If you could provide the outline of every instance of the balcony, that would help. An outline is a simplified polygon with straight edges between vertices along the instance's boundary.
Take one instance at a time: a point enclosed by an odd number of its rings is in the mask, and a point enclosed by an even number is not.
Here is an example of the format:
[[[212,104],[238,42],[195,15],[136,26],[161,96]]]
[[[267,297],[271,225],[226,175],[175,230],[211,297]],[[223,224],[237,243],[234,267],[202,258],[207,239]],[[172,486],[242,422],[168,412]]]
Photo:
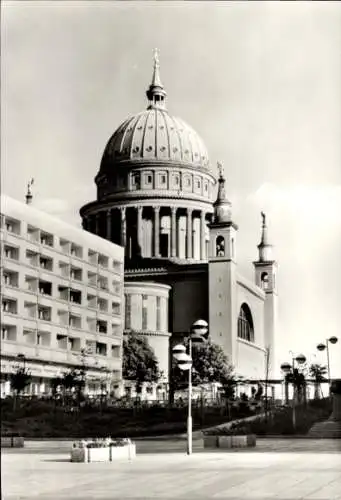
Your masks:
[[[63,262],[59,262],[59,273],[63,278],[68,279],[69,279],[70,275],[70,268],[69,264]]]
[[[69,326],[72,328],[81,329],[81,317],[70,314],[69,319]]]
[[[93,265],[97,265],[98,261],[98,256],[97,252],[90,250],[88,252],[88,259],[89,263]]]
[[[40,230],[30,225],[28,225],[27,233],[28,239],[34,243],[38,243],[40,239]]]
[[[97,307],[97,297],[94,295],[88,294],[87,299],[88,303],[88,307],[96,309]]]
[[[121,273],[122,271],[122,266],[121,262],[114,260],[113,261],[113,268],[116,273]]]
[[[120,346],[111,346],[111,357],[116,358],[120,358]]]
[[[109,258],[106,256],[102,254],[99,254],[98,257],[98,264],[99,266],[104,268],[108,268],[109,262]]]
[[[2,301],[2,311],[5,313],[13,314],[17,314],[17,301],[11,299],[7,299],[3,298]]]
[[[112,314],[115,315],[119,316],[121,313],[121,305],[116,303],[112,303]]]
[[[80,338],[70,337],[68,337],[68,350],[75,352],[80,352],[81,348],[81,343]]]
[[[70,253],[71,242],[62,238],[60,238],[60,248],[63,253],[67,255]]]
[[[51,345],[51,334],[50,332],[38,331],[37,336],[37,345],[48,347]]]
[[[70,302],[81,305],[82,301],[82,295],[80,291],[79,290],[71,289],[70,288],[69,294],[70,298]]]
[[[19,248],[18,248],[5,244],[4,247],[4,257],[7,259],[9,259],[18,261],[19,259]]]
[[[78,281],[82,281],[82,269],[71,266],[70,275],[71,279],[74,280]]]
[[[88,272],[88,285],[96,287],[97,285],[97,277],[96,273]]]
[[[52,295],[52,283],[45,281],[41,280],[40,279],[38,283],[39,289],[39,293],[43,295],[53,296]]]
[[[17,337],[17,330],[15,325],[11,325],[4,324],[1,328],[1,339],[4,341],[16,341]]]
[[[38,319],[44,321],[51,321],[51,308],[45,307],[39,305],[38,308]]]
[[[39,256],[38,252],[35,252],[28,250],[26,252],[26,258],[28,262],[29,265],[33,267],[37,267],[39,262]]]
[[[4,268],[3,275],[2,283],[4,286],[8,286],[18,288],[19,273],[5,269]]]
[[[107,334],[107,322],[102,320],[97,320],[96,323],[96,331],[99,333]]]
[[[62,349],[67,350],[68,346],[68,336],[66,335],[61,334],[57,334],[57,337],[56,335],[58,349]]]
[[[96,354],[102,356],[107,356],[107,345],[103,343],[97,342],[96,343]]]
[[[98,288],[102,289],[103,290],[107,291],[109,290],[108,285],[108,279],[102,276],[98,276],[97,284]]]
[[[36,345],[37,341],[37,335],[35,330],[31,330],[25,329],[23,331],[23,340],[25,344],[32,345]]]
[[[4,226],[6,231],[13,234],[20,235],[21,231],[20,230],[20,221],[13,219],[9,217],[5,217],[5,224]]]
[[[73,243],[71,243],[71,256],[73,257],[82,258],[83,256],[83,251],[82,247],[77,245]]]
[[[112,286],[113,287],[112,289],[113,293],[117,295],[121,295],[122,290],[120,282],[116,281],[113,281]]]
[[[69,315],[68,311],[62,310],[58,310],[57,314],[58,316],[58,323],[63,326],[68,326],[69,319]]]
[[[108,310],[108,301],[104,299],[100,298],[98,300],[98,307],[101,312],[107,312]]]
[[[24,315],[29,318],[33,319],[36,318],[37,314],[37,307],[36,303],[30,302],[26,302],[25,300],[24,307]]]
[[[87,327],[88,331],[95,333],[96,331],[96,319],[94,318],[89,318],[88,316],[87,321]]]
[[[45,269],[43,270],[53,271],[53,260],[50,258],[42,256],[40,256],[39,260],[39,264],[40,268]]]
[[[40,236],[40,241],[41,245],[50,246],[48,247],[53,247],[54,243],[54,238],[52,234],[45,232],[41,231]]]

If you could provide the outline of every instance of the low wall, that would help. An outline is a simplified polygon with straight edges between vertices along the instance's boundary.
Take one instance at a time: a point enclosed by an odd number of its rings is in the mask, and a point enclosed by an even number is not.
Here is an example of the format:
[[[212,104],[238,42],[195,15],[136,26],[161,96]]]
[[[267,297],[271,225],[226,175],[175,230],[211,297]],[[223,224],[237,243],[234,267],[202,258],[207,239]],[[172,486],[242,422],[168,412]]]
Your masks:
[[[20,448],[24,447],[24,438],[20,436],[1,436],[1,448]]]

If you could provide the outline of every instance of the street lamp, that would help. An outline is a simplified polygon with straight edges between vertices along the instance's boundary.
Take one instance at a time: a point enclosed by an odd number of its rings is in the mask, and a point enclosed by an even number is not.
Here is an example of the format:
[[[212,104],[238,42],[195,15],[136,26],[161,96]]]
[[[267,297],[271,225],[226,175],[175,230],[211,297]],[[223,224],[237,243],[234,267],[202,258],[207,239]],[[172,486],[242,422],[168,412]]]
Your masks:
[[[292,372],[294,378],[295,376],[295,360],[299,365],[303,365],[306,361],[306,357],[302,354],[296,356],[296,357],[292,355],[292,364],[291,366],[288,362],[284,362],[281,366],[281,369],[285,375],[287,375]],[[296,426],[296,393],[297,387],[296,389],[295,379],[293,378],[293,400],[292,409],[293,407],[292,418],[293,427],[295,430]],[[286,388],[287,386],[287,380],[286,383]],[[293,354],[291,351],[289,353]]]
[[[331,383],[330,364],[329,347],[329,343],[333,344],[333,345],[337,343],[338,342],[338,338],[334,336],[333,336],[328,339],[326,339],[326,343],[325,344],[321,343],[317,345],[317,349],[320,351],[324,351],[326,348],[327,356],[327,368],[328,372],[329,390],[330,390]]]
[[[178,365],[181,370],[188,370],[189,375],[188,378],[188,406],[187,429],[187,454],[192,455],[192,367],[193,363],[192,358],[192,343],[205,342],[208,331],[208,325],[206,321],[202,320],[197,320],[191,327],[188,339],[189,348],[189,352],[187,355],[185,345],[176,345],[172,350],[174,358],[177,360]]]

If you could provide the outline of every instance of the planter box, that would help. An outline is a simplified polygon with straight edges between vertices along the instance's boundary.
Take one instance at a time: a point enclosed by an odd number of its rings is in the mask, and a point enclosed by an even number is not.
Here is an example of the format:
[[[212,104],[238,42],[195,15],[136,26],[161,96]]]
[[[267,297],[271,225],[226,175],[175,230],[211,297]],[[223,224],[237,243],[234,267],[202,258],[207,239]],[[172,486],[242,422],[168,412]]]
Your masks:
[[[123,446],[114,446],[98,448],[72,448],[71,453],[71,462],[110,462],[114,461],[118,459],[128,459],[135,458],[136,454],[136,444],[130,444]]]
[[[217,448],[222,449],[241,448],[252,447],[256,446],[256,435],[250,434],[249,435],[231,436],[222,436],[210,435],[204,436],[204,448]]]
[[[203,437],[204,444],[204,448],[218,448],[218,436],[210,435],[208,435]]]
[[[218,447],[224,449],[232,448],[232,436],[218,436]]]
[[[1,437],[1,447],[4,448],[20,448],[24,447],[24,438],[19,436],[3,436],[5,437]]]

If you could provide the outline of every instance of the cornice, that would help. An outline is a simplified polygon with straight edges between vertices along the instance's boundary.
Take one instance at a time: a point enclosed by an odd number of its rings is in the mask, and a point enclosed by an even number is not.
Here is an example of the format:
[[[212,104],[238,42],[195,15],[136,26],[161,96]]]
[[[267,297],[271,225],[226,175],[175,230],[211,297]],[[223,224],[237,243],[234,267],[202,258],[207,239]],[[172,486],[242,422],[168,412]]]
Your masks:
[[[126,336],[131,334],[139,336],[139,335],[143,336],[156,337],[164,337],[168,339],[170,336],[171,338],[171,333],[167,332],[152,331],[146,330],[124,330],[124,335]]]

